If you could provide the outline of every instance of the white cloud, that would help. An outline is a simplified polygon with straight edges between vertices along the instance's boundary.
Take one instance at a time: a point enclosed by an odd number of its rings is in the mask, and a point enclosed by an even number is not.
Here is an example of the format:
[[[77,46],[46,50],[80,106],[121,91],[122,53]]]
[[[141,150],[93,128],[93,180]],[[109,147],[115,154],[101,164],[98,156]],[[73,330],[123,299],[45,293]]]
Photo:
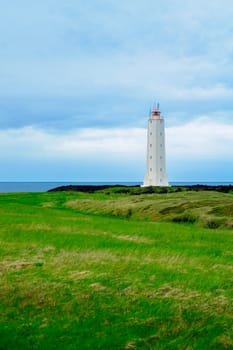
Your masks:
[[[114,163],[114,159],[118,162],[129,159],[141,162],[145,159],[146,151],[146,129],[140,128],[87,129],[79,129],[64,133],[56,133],[30,127],[4,130],[0,131],[0,148],[6,150],[1,154],[1,158],[16,159],[55,159],[62,162],[63,159],[77,160],[80,159],[90,160],[107,159]],[[233,147],[233,124],[222,122],[216,118],[200,117],[182,125],[170,127],[166,129],[166,144],[168,161],[176,159],[180,161],[182,167],[182,159],[190,160],[207,159],[217,160],[222,159],[233,159],[232,151]]]
[[[183,125],[172,127],[167,129],[167,151],[170,158],[195,160],[208,159],[209,158],[215,160],[233,160],[233,156],[232,152],[233,146],[233,124],[222,122],[214,118],[204,117],[200,117]]]
[[[182,88],[171,88],[170,86],[169,95],[170,99],[174,99],[183,101],[187,100],[192,101],[209,101],[214,100],[214,99],[219,101],[222,100],[229,100],[233,98],[233,89],[227,87],[222,84],[217,84],[214,86],[203,87],[197,86]]]
[[[142,154],[145,153],[144,146],[146,138],[146,129],[85,129],[76,130],[62,134],[50,132],[30,127],[5,130],[0,132],[0,147],[6,151],[2,153],[1,158],[44,159],[75,159],[86,159],[119,158],[126,159],[130,157],[135,158],[142,157]]]

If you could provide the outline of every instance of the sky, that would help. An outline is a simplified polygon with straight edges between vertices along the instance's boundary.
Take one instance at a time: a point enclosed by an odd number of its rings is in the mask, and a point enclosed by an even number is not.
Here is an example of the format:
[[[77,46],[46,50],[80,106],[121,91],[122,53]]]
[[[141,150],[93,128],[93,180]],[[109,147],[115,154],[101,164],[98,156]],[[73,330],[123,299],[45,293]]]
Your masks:
[[[146,167],[146,132],[149,110],[155,101],[159,102],[166,127],[166,152],[168,177],[170,182],[183,181],[233,181],[233,4],[231,0],[213,0],[209,2],[201,0],[126,0],[122,1],[104,0],[74,0],[6,1],[0,0],[0,141],[0,181],[117,181],[143,181]]]

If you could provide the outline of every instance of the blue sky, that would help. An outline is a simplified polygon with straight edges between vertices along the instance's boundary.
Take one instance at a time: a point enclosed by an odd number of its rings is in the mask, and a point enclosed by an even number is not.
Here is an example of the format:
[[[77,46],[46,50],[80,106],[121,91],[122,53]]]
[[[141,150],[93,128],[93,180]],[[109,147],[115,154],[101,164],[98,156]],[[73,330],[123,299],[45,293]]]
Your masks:
[[[0,0],[1,7],[0,20],[0,160],[1,167],[0,181],[142,181],[145,173],[146,131],[148,112],[153,101],[158,100],[166,120],[167,167],[170,181],[233,181],[233,76],[233,3],[229,0],[214,0],[210,2],[184,0],[133,0],[117,1],[88,0],[84,2],[76,0],[41,0],[37,2],[22,0],[18,2]]]

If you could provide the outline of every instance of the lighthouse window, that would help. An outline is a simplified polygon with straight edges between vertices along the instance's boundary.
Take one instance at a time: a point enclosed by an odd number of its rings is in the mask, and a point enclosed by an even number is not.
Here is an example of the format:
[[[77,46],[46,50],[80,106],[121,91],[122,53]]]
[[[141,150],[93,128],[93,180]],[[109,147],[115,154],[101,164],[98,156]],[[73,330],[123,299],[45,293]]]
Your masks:
[[[160,168],[161,173],[162,172],[162,168]]]
[[[162,147],[162,144],[160,144],[160,147]]]
[[[152,135],[152,132],[150,132],[150,135]]]
[[[152,159],[152,156],[150,156],[150,159]]]
[[[160,132],[160,136],[162,136],[162,132]]]
[[[150,171],[152,171],[152,168],[150,168]]]
[[[163,159],[162,155],[161,157],[160,155],[160,159]]]
[[[150,144],[150,147],[152,147],[152,144]]]

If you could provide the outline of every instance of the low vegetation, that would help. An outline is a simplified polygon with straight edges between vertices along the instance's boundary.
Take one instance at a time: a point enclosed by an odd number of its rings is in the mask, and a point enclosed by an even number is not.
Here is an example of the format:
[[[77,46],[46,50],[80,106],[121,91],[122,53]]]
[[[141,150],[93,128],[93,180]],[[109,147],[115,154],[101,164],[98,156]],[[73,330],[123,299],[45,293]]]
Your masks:
[[[191,191],[190,189],[173,187],[169,188],[159,188],[118,187],[114,188],[108,188],[96,191],[94,195],[91,193],[80,193],[75,198],[67,196],[63,206],[72,208],[79,212],[100,215],[105,215],[129,218],[129,216],[138,220],[162,221],[182,223],[194,223],[200,227],[215,228],[220,227],[233,228],[233,192],[225,193],[217,191]]]
[[[0,349],[37,349],[159,349],[233,349],[233,289],[233,249],[233,193],[221,193],[213,191],[176,191],[168,193],[135,193],[139,190],[131,188],[131,193],[125,193],[119,188],[105,188],[92,193],[65,192],[6,194],[0,194]]]

